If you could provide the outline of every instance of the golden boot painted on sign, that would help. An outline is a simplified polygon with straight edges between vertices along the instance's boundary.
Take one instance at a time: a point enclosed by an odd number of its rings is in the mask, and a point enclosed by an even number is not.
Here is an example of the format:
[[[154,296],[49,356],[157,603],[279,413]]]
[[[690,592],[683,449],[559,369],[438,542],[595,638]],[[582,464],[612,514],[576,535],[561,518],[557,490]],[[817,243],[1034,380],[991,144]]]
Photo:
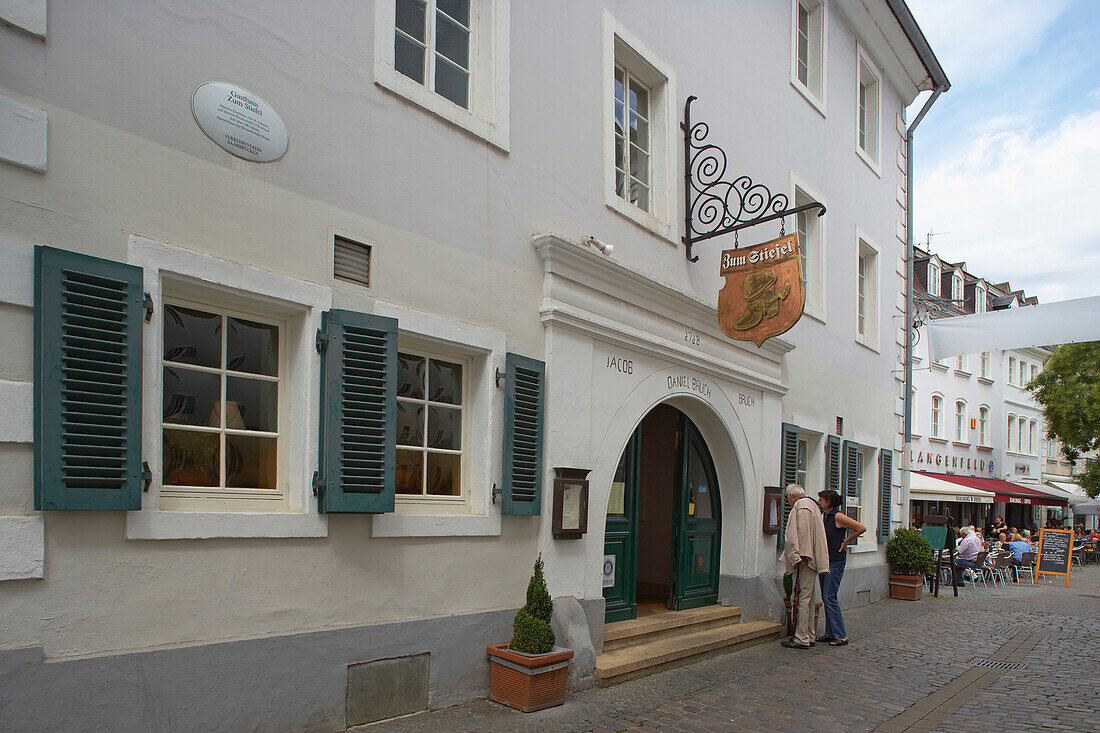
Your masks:
[[[719,323],[724,333],[732,339],[753,341],[759,348],[766,339],[785,333],[796,323],[803,313],[805,301],[804,284],[797,235],[793,234],[750,247],[723,251],[721,261],[721,273],[726,283],[719,293],[718,304]]]

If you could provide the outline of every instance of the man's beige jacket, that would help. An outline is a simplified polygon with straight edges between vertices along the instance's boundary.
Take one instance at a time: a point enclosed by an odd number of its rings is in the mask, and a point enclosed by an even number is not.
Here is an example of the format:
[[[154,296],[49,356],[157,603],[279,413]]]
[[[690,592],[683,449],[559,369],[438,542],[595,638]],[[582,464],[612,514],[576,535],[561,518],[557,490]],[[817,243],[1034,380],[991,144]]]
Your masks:
[[[808,558],[808,566],[820,574],[828,573],[829,569],[829,556],[821,511],[819,505],[810,497],[803,495],[793,506],[789,516],[785,534],[785,562],[786,572],[793,573],[796,566],[802,557]]]

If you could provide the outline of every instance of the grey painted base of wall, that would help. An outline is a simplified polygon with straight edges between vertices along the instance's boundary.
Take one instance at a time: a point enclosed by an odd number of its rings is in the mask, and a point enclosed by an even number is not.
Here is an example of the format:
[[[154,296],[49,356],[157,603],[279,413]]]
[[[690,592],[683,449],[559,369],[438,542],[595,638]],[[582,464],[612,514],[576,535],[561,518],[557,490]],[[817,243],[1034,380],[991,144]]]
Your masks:
[[[421,654],[428,656],[428,707],[440,708],[488,695],[489,665],[484,648],[510,639],[515,609],[463,614],[365,626],[133,652],[46,659],[40,646],[0,650],[0,731],[66,730],[175,731],[343,731],[347,722],[349,665]],[[596,630],[602,643],[604,603],[602,599],[579,601],[589,630]],[[584,621],[578,621],[574,632],[584,634]],[[582,670],[580,676],[590,678],[591,670]]]
[[[766,620],[782,622],[784,617],[782,578],[765,576],[745,577],[721,575],[719,585],[719,604],[742,607],[742,620]],[[889,596],[888,576],[890,571],[885,563],[860,567],[847,567],[838,594],[838,599],[843,610],[879,601]]]

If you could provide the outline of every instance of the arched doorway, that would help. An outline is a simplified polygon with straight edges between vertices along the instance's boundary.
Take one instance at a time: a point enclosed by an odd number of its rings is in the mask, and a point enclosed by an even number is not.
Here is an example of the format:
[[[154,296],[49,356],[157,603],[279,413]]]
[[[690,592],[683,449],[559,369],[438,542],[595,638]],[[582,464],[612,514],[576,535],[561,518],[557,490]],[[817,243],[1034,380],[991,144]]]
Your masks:
[[[631,436],[621,456],[612,483],[605,528],[605,557],[613,558],[615,569],[613,583],[604,589],[607,622],[619,621],[666,609],[679,610],[717,603],[721,523],[720,493],[711,454],[698,429],[686,414],[671,406],[662,403],[648,413]]]

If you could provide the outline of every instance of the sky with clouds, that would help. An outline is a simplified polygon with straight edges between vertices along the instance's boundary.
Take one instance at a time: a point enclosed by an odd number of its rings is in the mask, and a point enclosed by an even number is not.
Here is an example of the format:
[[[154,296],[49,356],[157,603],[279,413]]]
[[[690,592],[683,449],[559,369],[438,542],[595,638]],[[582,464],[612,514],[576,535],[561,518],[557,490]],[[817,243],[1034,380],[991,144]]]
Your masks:
[[[931,237],[931,249],[949,262],[965,261],[968,272],[992,282],[1007,281],[1046,302],[1100,294],[1100,2],[1093,0],[907,0],[910,7],[952,83],[950,91],[940,97],[915,134],[915,239],[922,246],[929,231],[940,233]],[[925,95],[908,112],[912,121]]]

